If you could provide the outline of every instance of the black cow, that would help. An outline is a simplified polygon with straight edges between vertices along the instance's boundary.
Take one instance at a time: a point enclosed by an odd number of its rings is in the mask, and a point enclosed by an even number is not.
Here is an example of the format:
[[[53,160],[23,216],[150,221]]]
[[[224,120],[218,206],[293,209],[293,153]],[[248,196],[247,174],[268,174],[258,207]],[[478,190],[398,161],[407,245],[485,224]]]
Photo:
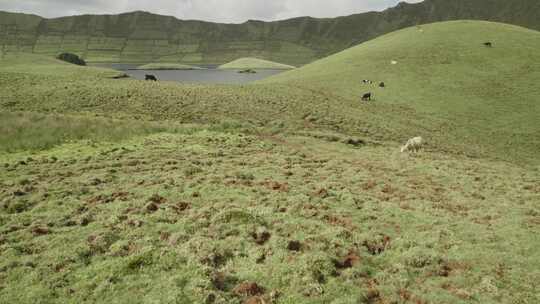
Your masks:
[[[148,81],[157,81],[157,78],[153,75],[146,74],[145,76],[145,80]]]
[[[492,47],[492,43],[490,42],[486,42],[485,41],[484,46],[488,47]]]
[[[384,82],[380,82],[379,87],[381,88],[385,88],[385,83]]]
[[[371,101],[372,93],[367,93],[362,96],[362,101]]]

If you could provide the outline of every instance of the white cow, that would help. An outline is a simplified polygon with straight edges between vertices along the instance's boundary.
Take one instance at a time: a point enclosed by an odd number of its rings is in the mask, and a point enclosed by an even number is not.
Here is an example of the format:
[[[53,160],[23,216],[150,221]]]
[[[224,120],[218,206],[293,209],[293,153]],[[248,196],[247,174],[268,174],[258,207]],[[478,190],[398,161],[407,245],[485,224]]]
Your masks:
[[[412,151],[417,152],[421,149],[424,144],[424,141],[422,137],[415,137],[413,138],[408,140],[406,144],[405,145],[401,147],[401,152],[407,152]]]

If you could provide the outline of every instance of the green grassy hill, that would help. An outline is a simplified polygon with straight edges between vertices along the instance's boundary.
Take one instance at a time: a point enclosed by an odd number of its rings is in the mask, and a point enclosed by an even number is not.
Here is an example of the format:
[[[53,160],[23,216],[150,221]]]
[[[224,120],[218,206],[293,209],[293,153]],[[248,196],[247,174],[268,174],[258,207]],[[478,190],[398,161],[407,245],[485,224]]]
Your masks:
[[[219,69],[279,69],[284,70],[293,69],[296,67],[289,65],[287,65],[275,62],[264,60],[256,58],[241,58],[219,66]]]
[[[427,0],[421,3],[413,4],[403,3],[382,12],[371,12],[342,17],[321,19],[305,17],[273,22],[250,21],[240,24],[221,24],[197,21],[184,21],[168,16],[161,16],[143,12],[136,12],[117,15],[89,15],[47,19],[32,15],[0,12],[0,53],[31,52],[40,54],[55,55],[60,52],[71,52],[79,55],[89,62],[156,62],[211,63],[220,64],[244,57],[255,57],[295,65],[301,65],[387,33],[413,25],[447,20],[466,19],[488,20],[509,23],[540,30],[540,3],[536,0]]]
[[[526,159],[537,162],[540,149],[540,103],[538,103],[540,74],[540,33],[519,27],[487,22],[465,21],[455,21],[408,28],[381,37],[298,69],[275,76],[264,81],[268,83],[281,83],[333,93],[349,100],[348,104],[356,104],[360,107],[377,107],[390,109],[381,124],[400,130],[404,137],[423,135],[435,145],[445,146],[446,141],[467,144],[459,151],[481,150],[503,158]],[[367,92],[374,93],[375,101],[368,105],[360,103],[360,96]],[[362,85],[363,79],[373,80],[374,85]],[[411,110],[422,117],[408,119]],[[482,44],[487,41],[494,43],[491,49]],[[379,88],[379,82],[385,82],[386,88]]]
[[[430,149],[477,157],[489,157],[522,163],[538,163],[538,106],[536,102],[538,71],[538,32],[508,25],[485,22],[461,21],[415,27],[396,32],[306,66],[298,70],[287,72],[257,84],[241,86],[222,86],[180,85],[173,83],[142,84],[134,80],[119,81],[107,79],[119,73],[99,69],[95,77],[92,69],[86,69],[87,73],[79,76],[81,69],[62,64],[57,72],[45,58],[42,65],[34,56],[28,65],[24,56],[6,58],[0,62],[3,72],[0,76],[2,105],[13,111],[33,110],[38,111],[73,112],[88,111],[158,119],[171,119],[192,122],[211,123],[227,120],[234,120],[255,125],[281,125],[294,130],[308,126],[377,140],[401,143],[411,137],[421,135],[427,139]],[[369,105],[360,103],[360,95],[369,91],[374,93],[375,101]],[[386,82],[387,88],[362,85],[361,79]],[[487,39],[494,43],[494,48],[486,48],[483,44]],[[30,80],[34,83],[33,90],[25,90]],[[47,74],[47,78],[41,78],[37,73]],[[110,73],[106,77],[99,73]]]
[[[428,141],[430,149],[475,157],[489,157],[521,163],[538,163],[539,131],[537,98],[538,94],[538,32],[508,25],[485,22],[460,21],[415,27],[393,33],[296,70],[284,73],[257,84],[234,86],[181,85],[163,82],[152,84],[131,80],[110,80],[119,73],[100,69],[73,67],[63,64],[55,68],[49,58],[39,62],[40,57],[10,56],[0,62],[1,105],[12,111],[27,111],[76,112],[87,111],[159,120],[170,119],[188,122],[214,123],[228,119],[257,126],[274,125],[293,130],[313,127],[381,141],[402,143],[411,137],[421,135]],[[360,103],[360,95],[369,91],[374,92],[375,102],[368,104]],[[386,82],[387,88],[362,85],[361,79]],[[494,48],[486,48],[482,43],[490,39],[494,44]],[[34,90],[26,90],[30,80]]]
[[[53,57],[24,53],[6,54],[0,61],[1,74],[0,79],[3,80],[2,85],[8,86],[10,81],[15,84],[18,76],[26,75],[27,77],[31,75],[35,77],[46,76],[53,78],[59,78],[67,81],[67,79],[85,80],[92,79],[108,79],[121,76],[123,73],[113,70],[104,68],[84,66],[79,66],[59,60]],[[45,82],[49,79],[44,77],[40,79]]]

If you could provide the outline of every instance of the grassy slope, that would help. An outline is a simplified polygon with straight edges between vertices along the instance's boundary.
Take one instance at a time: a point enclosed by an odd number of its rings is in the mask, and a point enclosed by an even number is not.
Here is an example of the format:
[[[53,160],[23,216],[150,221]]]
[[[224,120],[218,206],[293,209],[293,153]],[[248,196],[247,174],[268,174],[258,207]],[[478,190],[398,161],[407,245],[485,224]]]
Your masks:
[[[189,65],[173,63],[150,63],[148,64],[142,65],[137,67],[137,69],[144,70],[189,70],[202,69],[199,67]]]
[[[400,302],[453,304],[462,303],[536,303],[539,299],[534,285],[539,279],[540,248],[536,232],[540,224],[538,171],[529,171],[506,164],[452,157],[436,153],[427,153],[414,157],[398,154],[393,147],[364,147],[358,150],[337,142],[329,142],[304,136],[272,137],[247,136],[240,133],[190,129],[184,134],[162,134],[110,144],[69,144],[46,152],[12,154],[0,158],[2,165],[0,203],[0,298],[4,302],[90,303],[101,302],[136,303],[203,303],[214,297],[216,303],[240,303],[249,297],[235,292],[235,287],[244,282],[255,282],[264,288],[260,295],[268,303],[387,303]],[[301,243],[298,251],[288,249],[291,240]]]
[[[283,64],[256,58],[241,58],[219,66],[219,69],[279,69],[286,70],[295,68],[294,66]]]
[[[37,77],[46,76],[65,79],[79,79],[83,80],[94,79],[107,79],[121,76],[123,73],[109,69],[85,66],[78,66],[49,57],[45,56],[22,53],[18,54],[9,54],[0,59],[0,68],[2,72],[3,79],[5,80],[11,76],[24,75]],[[41,78],[45,80],[47,78]],[[69,89],[69,84],[67,84]]]
[[[267,83],[288,83],[292,86],[309,88],[334,93],[356,103],[364,92],[373,92],[376,101],[368,107],[403,106],[422,116],[421,121],[409,120],[408,125],[395,124],[409,113],[390,110],[385,118],[390,128],[404,128],[401,133],[408,137],[422,135],[435,145],[445,145],[445,141],[460,142],[467,146],[458,149],[482,150],[486,153],[507,159],[524,160],[535,163],[539,162],[540,140],[540,102],[538,104],[540,72],[540,33],[515,26],[485,22],[457,21],[414,27],[389,34],[296,70],[281,74],[263,81]],[[361,79],[372,79],[375,83],[371,86],[361,85]],[[494,48],[487,48],[482,45],[486,41],[494,42]],[[384,90],[378,87],[379,80],[387,84]],[[396,65],[391,64],[392,60],[398,61]]]
[[[358,104],[357,91],[351,91],[341,73],[324,76],[323,71],[310,71],[311,78],[300,83],[293,73],[289,81],[242,86],[205,86],[109,79],[118,73],[109,70],[78,67],[39,57],[26,57],[0,59],[0,108],[10,119],[0,120],[4,131],[18,119],[7,112],[18,110],[52,113],[74,113],[78,116],[59,116],[58,124],[73,125],[73,118],[82,117],[81,124],[123,118],[118,130],[133,121],[156,120],[159,127],[184,122],[205,122],[213,125],[192,125],[151,135],[146,132],[127,134],[131,138],[113,143],[98,130],[96,141],[67,143],[47,151],[0,152],[0,302],[92,303],[97,302],[140,303],[205,303],[241,303],[249,297],[234,291],[241,282],[255,282],[264,288],[261,295],[267,303],[500,303],[535,303],[539,300],[534,283],[539,281],[540,243],[536,232],[539,226],[540,168],[518,166],[482,158],[472,159],[439,151],[468,152],[466,137],[442,146],[430,144],[426,152],[411,156],[398,153],[398,143],[385,141],[404,137],[448,123],[446,116],[423,115],[429,108],[414,109],[390,98],[366,107]],[[344,143],[351,137],[342,133],[362,135],[368,144],[357,148]],[[84,138],[82,128],[75,128],[74,139]],[[299,251],[289,250],[291,241],[299,241]],[[389,85],[388,97],[397,79],[385,80]],[[35,129],[44,126],[33,118]],[[28,114],[48,118],[51,114]],[[34,136],[36,142],[49,136]],[[511,31],[505,39],[519,35]],[[86,137],[92,138],[92,127]]]
[[[77,75],[80,70],[68,68],[72,73],[58,73],[49,66],[24,65],[24,60],[14,61],[8,57],[0,62],[0,66],[5,72],[0,75],[0,103],[11,111],[98,112],[107,115],[118,113],[134,118],[169,119],[207,123],[234,120],[251,126],[272,125],[293,129],[304,128],[322,128],[381,141],[392,141],[400,143],[413,136],[422,135],[428,140],[429,149],[471,156],[485,156],[517,162],[538,164],[538,124],[535,118],[539,109],[534,100],[538,90],[534,80],[538,78],[536,43],[537,32],[499,24],[475,22],[453,22],[426,26],[423,31],[413,28],[392,34],[295,71],[285,73],[272,80],[253,85],[241,86],[218,86],[180,85],[173,83],[143,83],[133,80],[111,80],[89,74]],[[387,81],[387,89],[368,88],[361,85],[360,80],[366,78]],[[377,102],[369,105],[359,103],[358,96],[368,90],[374,92]],[[486,36],[495,42],[495,48],[489,49],[482,46]],[[32,73],[49,71],[47,77],[21,74],[27,68]],[[399,60],[398,66],[389,65],[392,59]],[[413,43],[414,39],[421,41],[422,49]],[[26,90],[30,80],[33,90]],[[437,38],[444,34],[448,39]],[[513,104],[507,100],[520,101]],[[63,64],[59,71],[67,68]]]
[[[80,140],[101,141],[118,141],[133,137],[174,130],[170,127],[158,124],[131,120],[119,120],[83,115],[44,114],[21,112],[4,112],[0,110],[0,143],[0,151],[5,152],[28,151],[45,150],[66,143]]]
[[[540,29],[540,3],[536,0],[427,0],[421,3],[411,4],[403,3],[382,12],[371,12],[342,17],[323,19],[304,17],[272,22],[250,21],[240,24],[221,24],[198,21],[183,21],[172,17],[155,15],[143,12],[136,12],[117,15],[88,15],[49,19],[43,19],[38,16],[0,12],[0,55],[5,52],[32,52],[51,55],[66,51],[82,55],[88,62],[154,62],[225,63],[241,57],[256,57],[296,65],[304,64],[389,32],[413,25],[447,20],[468,19],[491,20],[524,26],[534,29]]]

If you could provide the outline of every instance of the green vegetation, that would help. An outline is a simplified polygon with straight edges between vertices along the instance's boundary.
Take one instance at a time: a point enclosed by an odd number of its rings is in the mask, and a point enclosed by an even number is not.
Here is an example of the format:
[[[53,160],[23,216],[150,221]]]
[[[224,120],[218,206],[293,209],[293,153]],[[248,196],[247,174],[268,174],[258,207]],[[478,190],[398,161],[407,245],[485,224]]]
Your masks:
[[[537,95],[538,63],[538,32],[503,24],[461,21],[414,27],[388,35],[299,69],[284,73],[256,84],[245,86],[224,86],[178,85],[173,83],[143,84],[135,80],[109,80],[120,73],[102,69],[60,65],[52,69],[49,64],[57,61],[35,56],[29,60],[27,55],[0,60],[0,104],[12,111],[43,111],[61,113],[76,113],[82,110],[100,113],[121,113],[125,116],[159,120],[168,119],[186,122],[216,123],[228,118],[239,121],[248,121],[257,126],[284,125],[285,129],[295,129],[311,126],[357,136],[402,143],[411,137],[422,135],[435,150],[475,157],[487,157],[519,163],[538,164],[539,134]],[[360,95],[368,91],[373,91],[375,102],[368,104],[360,104]],[[387,87],[365,86],[360,81],[366,78],[387,83]],[[485,48],[482,43],[490,39],[494,44],[494,48]],[[79,69],[91,69],[81,75]],[[32,90],[27,89],[32,82]]]
[[[46,87],[48,81],[59,80],[58,85],[64,88],[66,94],[71,90],[76,90],[76,82],[80,80],[82,81],[91,80],[100,80],[104,81],[109,78],[116,78],[121,77],[124,73],[108,69],[93,67],[84,67],[71,64],[49,57],[23,53],[5,55],[0,61],[0,80],[2,86],[7,86],[6,90],[10,88],[15,89],[11,84],[16,85],[20,80],[22,86],[30,77],[41,80],[38,82]],[[18,87],[18,93],[25,94],[36,94],[31,90],[23,90],[24,87]],[[67,97],[67,95],[62,96]]]
[[[57,54],[56,58],[63,61],[74,64],[82,66],[86,66],[86,62],[78,56],[74,54],[70,53],[62,53],[58,55]]]
[[[260,59],[256,58],[241,58],[219,66],[219,69],[236,69],[240,70],[271,69],[280,70],[278,69],[286,70],[296,68],[293,66],[287,65],[275,62]]]
[[[17,303],[60,302],[92,303],[114,301],[128,303],[162,302],[201,303],[214,299],[216,303],[238,303],[251,297],[263,297],[267,303],[328,303],[334,301],[412,301],[435,303],[509,303],[516,300],[531,304],[539,300],[534,283],[538,281],[539,245],[535,232],[540,224],[538,171],[528,171],[511,165],[431,153],[410,157],[396,153],[395,147],[364,147],[359,149],[306,136],[263,137],[201,130],[188,135],[161,134],[112,144],[71,144],[37,154],[19,154],[5,157],[2,176],[0,264],[3,276],[0,300]],[[253,282],[262,288],[241,292],[243,282]]]
[[[142,65],[138,67],[137,68],[137,69],[142,70],[198,70],[203,69],[199,67],[182,64],[172,63],[150,63],[148,64]]]
[[[114,78],[121,74],[111,70],[76,66],[38,55],[3,56],[0,67],[0,303],[275,303],[539,303],[536,282],[540,281],[540,245],[537,232],[540,227],[540,161],[533,151],[538,151],[538,61],[539,33],[508,25],[480,22],[450,22],[416,27],[393,33],[307,66],[251,85],[191,85]],[[429,144],[418,154],[401,154],[398,147],[410,137],[422,135]],[[373,103],[359,103],[359,93],[374,91]],[[363,78],[387,83],[386,89],[361,84]],[[495,44],[489,49],[481,45],[488,40]]]
[[[80,140],[103,141],[118,141],[139,135],[145,135],[172,130],[155,123],[149,123],[125,120],[116,120],[108,118],[51,114],[48,115],[36,113],[14,112],[4,112],[0,111],[0,120],[3,122],[0,125],[0,151],[5,151],[9,152],[29,150],[41,150],[48,149],[61,144]]]
[[[359,104],[360,97],[367,92],[374,93],[375,103],[363,106],[389,109],[384,118],[384,124],[404,138],[422,135],[434,146],[441,148],[451,143],[461,146],[449,148],[448,152],[469,153],[477,152],[482,154],[495,156],[500,159],[538,163],[540,147],[540,105],[537,101],[540,94],[540,53],[534,50],[540,49],[540,32],[514,26],[487,22],[465,21],[455,21],[414,27],[392,33],[295,70],[277,75],[263,82],[268,83],[286,83],[292,86],[332,93],[341,97],[343,103],[348,105]],[[362,85],[362,79],[373,80],[373,85]],[[493,42],[493,48],[487,48],[482,44],[487,41]],[[379,82],[385,82],[386,88],[379,88]]]
[[[28,52],[53,56],[61,52],[70,52],[81,56],[88,62],[170,62],[222,64],[243,57],[254,57],[299,66],[393,31],[414,25],[441,21],[467,19],[488,20],[519,25],[540,30],[540,3],[536,0],[461,0],[446,1],[438,0],[427,0],[421,3],[411,4],[404,2],[382,12],[371,12],[343,17],[321,19],[304,17],[272,22],[250,21],[240,24],[221,24],[198,21],[182,21],[169,16],[161,16],[139,11],[117,15],[92,15],[76,16],[53,19],[46,19],[33,15],[0,12],[0,57],[3,53]]]

